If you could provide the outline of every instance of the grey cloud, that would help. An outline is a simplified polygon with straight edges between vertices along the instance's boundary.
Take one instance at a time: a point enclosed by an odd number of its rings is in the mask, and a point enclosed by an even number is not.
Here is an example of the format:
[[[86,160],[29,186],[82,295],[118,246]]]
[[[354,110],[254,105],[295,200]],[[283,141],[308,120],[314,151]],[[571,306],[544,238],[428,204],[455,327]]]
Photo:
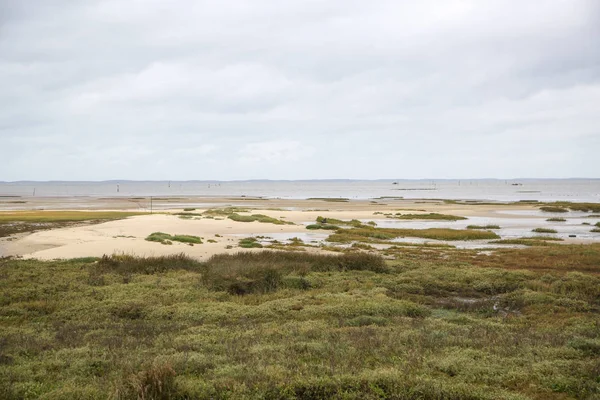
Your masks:
[[[0,157],[4,160],[0,180],[35,179],[172,179],[452,177],[532,177],[599,176],[593,160],[598,151],[600,88],[600,6],[595,0],[545,0],[540,2],[431,0],[421,1],[321,1],[231,0],[219,1],[53,0],[5,1],[0,8]]]

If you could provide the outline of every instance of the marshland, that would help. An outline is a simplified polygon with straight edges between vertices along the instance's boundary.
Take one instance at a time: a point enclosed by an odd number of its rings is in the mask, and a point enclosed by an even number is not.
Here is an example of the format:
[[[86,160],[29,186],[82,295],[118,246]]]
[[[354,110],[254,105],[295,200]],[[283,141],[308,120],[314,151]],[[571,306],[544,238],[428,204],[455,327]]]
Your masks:
[[[177,206],[191,199],[171,200],[172,208],[151,214],[140,211],[14,211],[0,213],[0,226],[20,224],[26,229],[1,240],[0,249],[23,251],[0,260],[0,398],[175,399],[253,398],[290,399],[593,399],[600,395],[600,234],[589,231],[599,224],[591,206],[563,205],[562,221],[550,221],[541,204],[478,205],[386,199],[386,205],[371,202],[312,200],[298,201],[266,200],[259,206],[231,200],[218,206]],[[24,225],[44,222],[55,226]]]

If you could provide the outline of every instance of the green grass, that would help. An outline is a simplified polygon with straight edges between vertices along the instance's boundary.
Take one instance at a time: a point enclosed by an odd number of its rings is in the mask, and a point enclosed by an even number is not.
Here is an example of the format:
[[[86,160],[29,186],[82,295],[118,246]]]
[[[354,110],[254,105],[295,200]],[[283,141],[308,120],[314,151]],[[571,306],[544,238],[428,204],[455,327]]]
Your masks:
[[[17,222],[76,222],[89,221],[112,220],[122,219],[127,217],[147,214],[148,213],[113,211],[18,211],[14,212],[0,212],[0,223]]]
[[[585,202],[581,203],[567,202],[562,202],[558,201],[560,202],[547,203],[540,209],[547,208],[552,208],[557,207],[555,208],[569,209],[573,211],[592,212],[600,212],[600,203],[595,203]],[[567,212],[566,211],[550,211],[553,212]]]
[[[321,230],[319,229],[326,230],[335,230],[340,229],[340,227],[335,225],[329,224],[323,224],[320,223],[316,224],[310,224],[306,226],[306,229],[313,230]]]
[[[309,198],[306,200],[315,200],[329,202],[349,202],[349,199],[347,198]]]
[[[394,219],[411,220],[445,220],[449,221],[466,220],[467,218],[460,216],[451,215],[445,214],[434,213],[422,214],[404,214],[396,213],[393,217]]]
[[[552,217],[554,218],[550,218],[546,219],[546,221],[551,222],[566,222],[566,219],[564,218],[556,217]]]
[[[262,214],[242,215],[235,213],[231,213],[233,214],[228,215],[228,218],[234,221],[239,222],[253,222],[270,223],[278,225],[294,225],[294,223],[280,220],[275,218],[270,217]]]
[[[329,236],[328,241],[333,242],[346,243],[354,241],[359,241],[367,239],[385,240],[389,240],[401,237],[410,237],[452,241],[461,240],[472,240],[495,239],[500,237],[493,232],[488,231],[448,229],[442,228],[416,229],[377,228],[376,228],[369,227],[365,228],[341,229]]]
[[[539,227],[532,230],[532,232],[539,233],[556,233],[558,232],[554,229],[548,228],[543,228]]]
[[[469,225],[468,224],[467,229],[500,229],[500,227],[499,225],[495,225],[490,224],[482,226],[480,225]]]
[[[594,229],[590,230],[590,232],[595,233],[600,233],[600,228],[592,228]]]
[[[197,209],[195,208],[184,208],[183,211],[188,212],[194,211]]]
[[[551,237],[539,236],[535,236],[531,237],[525,237],[513,239],[504,239],[492,241],[488,242],[491,244],[521,245],[530,246],[550,246],[555,244],[551,242],[563,241],[563,239]]]
[[[544,206],[540,207],[540,209],[541,211],[554,213],[565,213],[569,211],[569,210],[563,207],[555,206]]]
[[[202,244],[201,238],[197,236],[187,235],[171,235],[166,233],[160,232],[155,232],[148,236],[145,240],[150,241],[158,242],[164,244],[170,244],[174,241],[191,244]]]
[[[257,239],[253,237],[249,237],[241,239],[240,238],[238,245],[242,248],[261,248],[264,246],[260,243],[259,243]]]
[[[0,212],[0,237],[5,237],[20,233],[51,229],[69,226],[80,223],[97,223],[114,220],[122,219],[133,216],[142,215],[145,213],[113,211],[37,211],[20,211]]]
[[[389,252],[392,259],[382,264],[380,257],[357,254],[344,259],[300,253],[266,252],[215,257],[203,263],[181,256],[140,258],[124,256],[45,262],[30,260],[0,259],[0,399],[74,398],[97,399],[225,399],[442,399],[465,400],[498,399],[592,399],[600,397],[600,245],[565,245],[496,250],[491,254],[445,248],[400,247]]]
[[[320,216],[316,217],[316,222],[319,224],[324,224],[339,225],[357,227],[363,227],[368,225],[364,224],[360,221],[355,219],[349,220],[343,220],[332,218],[327,218]]]

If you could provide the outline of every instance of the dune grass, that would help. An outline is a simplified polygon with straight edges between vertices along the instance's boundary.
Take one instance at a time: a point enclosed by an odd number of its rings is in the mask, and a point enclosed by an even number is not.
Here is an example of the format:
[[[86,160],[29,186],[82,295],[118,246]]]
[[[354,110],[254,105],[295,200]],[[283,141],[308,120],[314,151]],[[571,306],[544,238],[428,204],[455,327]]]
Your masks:
[[[499,225],[489,224],[487,225],[469,225],[468,224],[467,229],[501,229]]]
[[[171,235],[166,233],[160,232],[155,232],[148,236],[145,240],[150,241],[158,242],[162,244],[166,244],[168,245],[175,241],[183,243],[192,244],[202,244],[202,240],[200,237],[191,235]]]
[[[600,331],[600,245],[567,245],[496,250],[491,254],[445,248],[401,247],[390,253],[395,258],[384,263],[379,257],[359,254],[341,258],[300,253],[265,252],[214,257],[203,263],[181,256],[139,258],[124,256],[45,262],[30,260],[0,259],[0,398],[9,400],[42,398],[131,399],[214,399],[448,399],[459,400],[592,399],[600,396]]]

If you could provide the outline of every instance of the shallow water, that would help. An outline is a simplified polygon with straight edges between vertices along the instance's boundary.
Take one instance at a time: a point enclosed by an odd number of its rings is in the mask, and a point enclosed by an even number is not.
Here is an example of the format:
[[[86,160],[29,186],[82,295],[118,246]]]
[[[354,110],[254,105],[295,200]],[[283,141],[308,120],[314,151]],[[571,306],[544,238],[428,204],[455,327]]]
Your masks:
[[[409,199],[460,199],[498,201],[538,200],[543,201],[577,201],[600,202],[600,179],[562,179],[542,180],[538,179],[510,180],[488,180],[378,180],[374,181],[348,180],[270,181],[233,181],[225,182],[203,181],[119,181],[93,182],[0,182],[0,196],[52,196],[103,196],[110,197],[151,196],[239,196],[302,199],[317,197],[364,199],[383,197],[401,197]]]

